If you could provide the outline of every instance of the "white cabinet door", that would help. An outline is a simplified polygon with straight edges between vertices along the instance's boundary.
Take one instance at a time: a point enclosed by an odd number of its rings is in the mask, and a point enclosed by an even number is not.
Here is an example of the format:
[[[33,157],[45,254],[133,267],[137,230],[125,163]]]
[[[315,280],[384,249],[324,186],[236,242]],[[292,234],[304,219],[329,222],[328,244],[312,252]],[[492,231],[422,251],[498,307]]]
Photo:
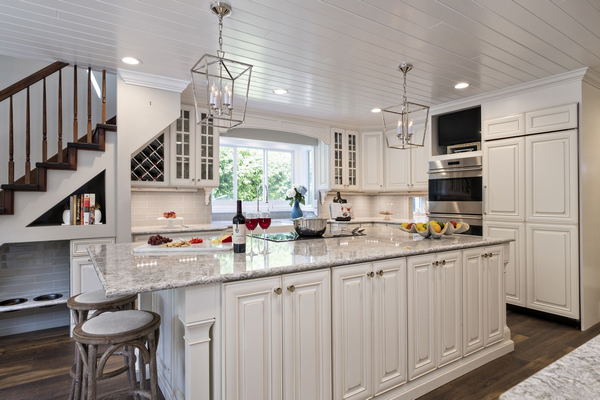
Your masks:
[[[282,294],[277,294],[274,289],[281,288],[281,278],[259,279],[224,285],[225,297],[225,393],[227,399],[254,399],[277,400],[282,399]]]
[[[526,133],[530,134],[548,132],[577,128],[578,124],[578,108],[576,103],[566,105],[529,112],[525,114],[526,124]]]
[[[579,273],[578,250],[578,235],[577,226],[551,224],[527,224],[527,307],[572,318],[579,318]]]
[[[192,107],[182,106],[180,117],[171,125],[170,138],[170,153],[171,151],[170,162],[171,177],[170,181],[172,185],[184,185],[191,186],[195,184],[195,161],[196,157],[195,130],[195,113]]]
[[[103,289],[103,287],[93,265],[89,257],[76,257],[71,259],[71,296],[83,293]]]
[[[408,374],[410,381],[435,369],[437,363],[435,351],[436,334],[435,273],[433,263],[435,259],[434,254],[421,256],[409,257],[407,266],[408,274]]]
[[[527,176],[526,181],[527,221],[545,223],[578,223],[578,172],[577,149],[577,130],[568,131],[528,136],[526,138],[526,164]]]
[[[332,160],[331,154],[329,149],[330,145],[324,143],[323,141],[319,140],[315,152],[315,159],[316,169],[315,173],[316,185],[317,190],[324,191],[328,191],[331,185],[330,174],[330,160]]]
[[[219,128],[215,128],[207,122],[194,125],[195,133],[195,174],[195,184],[199,186],[210,187],[219,187]],[[199,116],[203,119],[207,116],[203,113]]]
[[[407,341],[406,337],[407,325],[406,258],[388,261],[382,261],[374,264],[375,275],[373,288],[374,304],[373,342],[374,348],[373,357],[374,391],[377,394],[401,385],[407,381]]]
[[[286,275],[282,276],[283,303],[283,371],[285,371],[283,383],[283,398],[287,400],[303,400],[307,399],[322,400],[331,399],[331,304],[330,273],[328,269],[311,272]]]
[[[404,150],[394,149],[386,147],[385,150],[385,168],[384,172],[385,190],[390,191],[406,191],[410,189],[411,179],[411,159],[409,150]]]
[[[430,135],[426,135],[424,147],[417,147],[410,150],[411,154],[411,190],[419,190],[426,191],[428,188],[428,180],[429,176],[427,172],[428,170],[428,165],[430,157],[430,151],[431,147],[430,142]]]
[[[485,284],[484,288],[485,304],[485,313],[484,311],[485,323],[484,342],[486,346],[497,342],[503,339],[505,307],[503,288],[504,272],[504,261],[501,246],[493,246],[485,249],[484,257],[485,273]]]
[[[482,139],[487,141],[488,140],[525,135],[525,114],[517,114],[503,117],[484,120],[483,125]]]
[[[436,265],[436,289],[437,315],[438,325],[436,329],[437,333],[437,365],[439,367],[458,359],[462,356],[462,260],[462,256],[460,251],[454,252],[441,253],[437,256]]]
[[[512,138],[484,143],[483,149],[484,155],[484,213],[487,219],[510,220],[522,221],[525,217],[525,138]]]
[[[383,189],[383,134],[380,132],[368,132],[362,134],[362,189],[369,191],[379,191]]]
[[[517,222],[501,222],[484,220],[483,228],[484,236],[512,239],[514,240],[508,244],[509,248],[508,262],[505,267],[505,274],[504,272],[506,302],[512,304],[525,307],[527,302],[526,295],[526,261],[525,252],[526,244],[525,223]]]
[[[484,266],[483,259],[484,249],[480,248],[463,250],[463,312],[462,316],[463,320],[463,353],[465,356],[484,347],[484,311],[485,307],[484,300]]]
[[[372,372],[372,312],[373,308],[372,295],[372,267],[369,263],[360,265],[339,267],[332,270],[332,306],[333,352],[333,399],[357,400],[370,398],[373,393]]]

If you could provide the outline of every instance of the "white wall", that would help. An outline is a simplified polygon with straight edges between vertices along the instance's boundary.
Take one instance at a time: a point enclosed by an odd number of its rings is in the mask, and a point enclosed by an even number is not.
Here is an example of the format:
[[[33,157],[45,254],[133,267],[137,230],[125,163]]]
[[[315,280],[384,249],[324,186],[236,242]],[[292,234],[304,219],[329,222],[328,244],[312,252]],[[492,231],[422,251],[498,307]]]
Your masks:
[[[118,216],[117,227],[117,241],[125,242],[131,240],[131,199],[130,162],[132,154],[147,142],[179,117],[181,101],[179,92],[150,88],[126,83],[119,77],[117,81],[118,146],[117,155],[117,179],[116,183]]]

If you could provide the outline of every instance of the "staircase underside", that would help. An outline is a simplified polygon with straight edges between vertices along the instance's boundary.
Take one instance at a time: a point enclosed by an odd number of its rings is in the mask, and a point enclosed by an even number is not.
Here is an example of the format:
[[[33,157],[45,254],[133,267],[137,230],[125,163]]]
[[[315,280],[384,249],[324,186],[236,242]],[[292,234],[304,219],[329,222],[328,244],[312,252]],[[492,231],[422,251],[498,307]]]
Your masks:
[[[48,170],[77,170],[77,156],[79,150],[94,151],[104,152],[105,148],[106,133],[111,131],[115,133],[117,129],[116,122],[114,117],[105,124],[97,124],[94,130],[91,143],[88,143],[86,135],[82,137],[76,142],[68,142],[67,147],[62,150],[62,159],[59,163],[59,155],[58,153],[51,157],[45,162],[38,162],[35,167],[30,172],[30,182],[26,183],[25,175],[18,179],[12,184],[4,184],[0,186],[0,215],[14,215],[15,209],[15,192],[20,191],[30,191],[43,192],[47,191],[47,176]]]

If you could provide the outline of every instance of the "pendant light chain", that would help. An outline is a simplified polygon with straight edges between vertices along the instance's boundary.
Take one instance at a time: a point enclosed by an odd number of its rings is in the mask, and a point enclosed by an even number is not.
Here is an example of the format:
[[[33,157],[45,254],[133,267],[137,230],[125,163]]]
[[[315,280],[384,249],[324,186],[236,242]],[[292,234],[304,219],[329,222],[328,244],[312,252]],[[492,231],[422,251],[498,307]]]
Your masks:
[[[222,35],[223,27],[223,16],[221,15],[218,16],[219,24],[218,23],[219,31],[219,37],[218,41],[219,45],[219,53],[222,58],[224,55],[224,53],[222,49],[223,45],[223,39]]]

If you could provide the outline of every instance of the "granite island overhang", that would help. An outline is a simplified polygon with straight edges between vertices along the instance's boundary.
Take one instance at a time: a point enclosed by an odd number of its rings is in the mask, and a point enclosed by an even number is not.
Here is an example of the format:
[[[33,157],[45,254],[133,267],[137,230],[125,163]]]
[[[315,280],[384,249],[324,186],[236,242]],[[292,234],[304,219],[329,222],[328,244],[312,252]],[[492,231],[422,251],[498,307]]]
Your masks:
[[[300,398],[330,399],[346,398],[355,393],[378,399],[407,399],[417,397],[514,349],[506,323],[504,292],[504,271],[510,256],[510,240],[462,235],[446,236],[441,239],[425,239],[388,227],[371,227],[366,236],[269,243],[268,254],[235,254],[231,252],[207,254],[184,254],[164,256],[137,256],[132,249],[141,243],[127,243],[89,247],[90,258],[108,295],[142,293],[140,307],[158,312],[162,317],[159,350],[159,382],[166,399],[202,399],[281,398],[282,393],[301,393]]]

